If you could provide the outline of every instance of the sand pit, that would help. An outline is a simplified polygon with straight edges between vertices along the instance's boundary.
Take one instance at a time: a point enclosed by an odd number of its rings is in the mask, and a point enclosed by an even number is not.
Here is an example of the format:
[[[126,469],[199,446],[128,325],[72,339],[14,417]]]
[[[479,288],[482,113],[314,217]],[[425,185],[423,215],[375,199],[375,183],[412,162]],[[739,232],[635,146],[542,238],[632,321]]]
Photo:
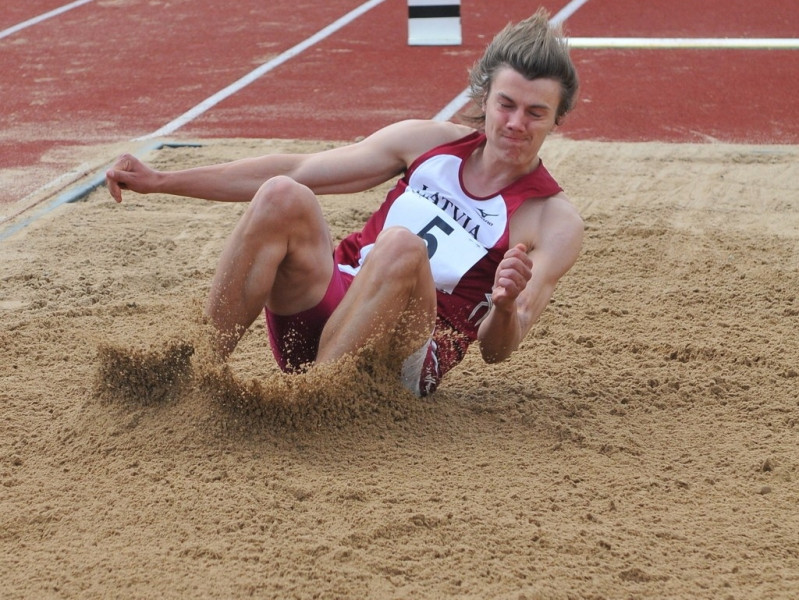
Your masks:
[[[202,348],[201,307],[220,247],[244,207],[159,196],[135,197],[117,206],[101,188],[83,201],[58,208],[0,244],[0,573],[3,598],[231,598],[794,598],[799,587],[799,148],[791,146],[617,144],[553,139],[544,146],[543,159],[581,210],[588,229],[583,253],[522,349],[507,363],[486,367],[473,351],[428,401],[415,400],[373,369],[351,362],[338,369],[288,379],[273,366],[261,320],[248,333],[227,366],[213,365]],[[320,147],[308,142],[217,140],[196,148],[164,148],[146,158],[160,167],[175,168],[266,152]],[[326,197],[323,206],[337,238],[358,227],[383,197],[380,190],[349,197]]]

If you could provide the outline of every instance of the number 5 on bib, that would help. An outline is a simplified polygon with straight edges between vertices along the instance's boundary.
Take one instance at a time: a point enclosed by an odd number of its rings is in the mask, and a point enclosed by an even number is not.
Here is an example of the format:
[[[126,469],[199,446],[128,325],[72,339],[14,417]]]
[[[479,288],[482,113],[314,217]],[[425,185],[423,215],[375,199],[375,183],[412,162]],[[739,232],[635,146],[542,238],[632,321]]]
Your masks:
[[[416,233],[426,242],[433,276],[437,288],[447,293],[451,293],[465,273],[486,254],[487,250],[452,218],[427,199],[409,190],[396,199],[387,215],[384,227],[403,226]]]

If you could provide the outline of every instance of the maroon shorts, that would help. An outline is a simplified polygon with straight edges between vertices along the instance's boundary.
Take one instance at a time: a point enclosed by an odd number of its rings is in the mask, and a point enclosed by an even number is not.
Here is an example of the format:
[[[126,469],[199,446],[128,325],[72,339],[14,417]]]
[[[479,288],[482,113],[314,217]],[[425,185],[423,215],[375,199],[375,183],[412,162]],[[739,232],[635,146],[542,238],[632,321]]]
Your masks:
[[[288,372],[294,372],[302,369],[315,361],[323,328],[345,295],[354,277],[334,267],[330,283],[323,299],[314,307],[292,315],[277,315],[265,308],[265,314],[272,352],[281,370]]]
[[[298,372],[315,361],[322,332],[327,321],[344,297],[355,276],[342,272],[336,267],[333,272],[329,286],[322,300],[314,307],[292,315],[277,315],[265,308],[265,314],[271,350],[279,367],[285,372]],[[426,396],[435,390],[442,375],[436,350],[436,344],[431,339],[423,363],[418,365],[418,382],[414,376],[414,382],[408,382],[403,371],[403,383],[417,395]]]

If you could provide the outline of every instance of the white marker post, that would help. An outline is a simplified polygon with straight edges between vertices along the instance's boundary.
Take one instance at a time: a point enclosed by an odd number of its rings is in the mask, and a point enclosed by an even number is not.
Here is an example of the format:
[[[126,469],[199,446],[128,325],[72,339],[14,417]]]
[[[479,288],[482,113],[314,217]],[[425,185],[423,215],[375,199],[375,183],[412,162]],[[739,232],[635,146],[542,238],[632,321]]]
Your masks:
[[[409,17],[408,22],[408,45],[460,45],[462,41],[460,15],[460,0],[408,0]]]

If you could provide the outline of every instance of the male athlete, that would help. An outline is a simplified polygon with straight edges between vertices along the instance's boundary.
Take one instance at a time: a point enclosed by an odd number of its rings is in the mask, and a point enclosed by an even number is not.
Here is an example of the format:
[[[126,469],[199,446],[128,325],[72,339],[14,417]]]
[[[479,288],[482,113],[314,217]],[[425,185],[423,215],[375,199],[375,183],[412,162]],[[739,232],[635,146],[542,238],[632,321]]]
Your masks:
[[[293,371],[315,363],[329,363],[368,346],[385,355],[401,356],[397,369],[402,384],[421,397],[434,391],[444,374],[462,359],[470,343],[479,339],[481,355],[486,362],[504,361],[517,349],[550,300],[558,281],[576,261],[583,238],[583,223],[576,210],[542,164],[538,153],[547,136],[573,106],[578,84],[576,73],[559,29],[549,24],[546,12],[540,9],[532,18],[507,27],[497,35],[470,73],[470,95],[481,113],[471,121],[478,129],[455,123],[413,120],[395,123],[354,144],[307,155],[269,155],[169,173],[154,170],[126,154],[106,173],[109,192],[120,203],[123,188],[140,193],[156,192],[211,200],[251,202],[224,247],[204,311],[217,332],[216,349],[224,360],[233,350],[246,330],[264,309],[273,353],[282,370]],[[316,195],[359,192],[401,176],[383,204],[361,229],[334,247]]]

